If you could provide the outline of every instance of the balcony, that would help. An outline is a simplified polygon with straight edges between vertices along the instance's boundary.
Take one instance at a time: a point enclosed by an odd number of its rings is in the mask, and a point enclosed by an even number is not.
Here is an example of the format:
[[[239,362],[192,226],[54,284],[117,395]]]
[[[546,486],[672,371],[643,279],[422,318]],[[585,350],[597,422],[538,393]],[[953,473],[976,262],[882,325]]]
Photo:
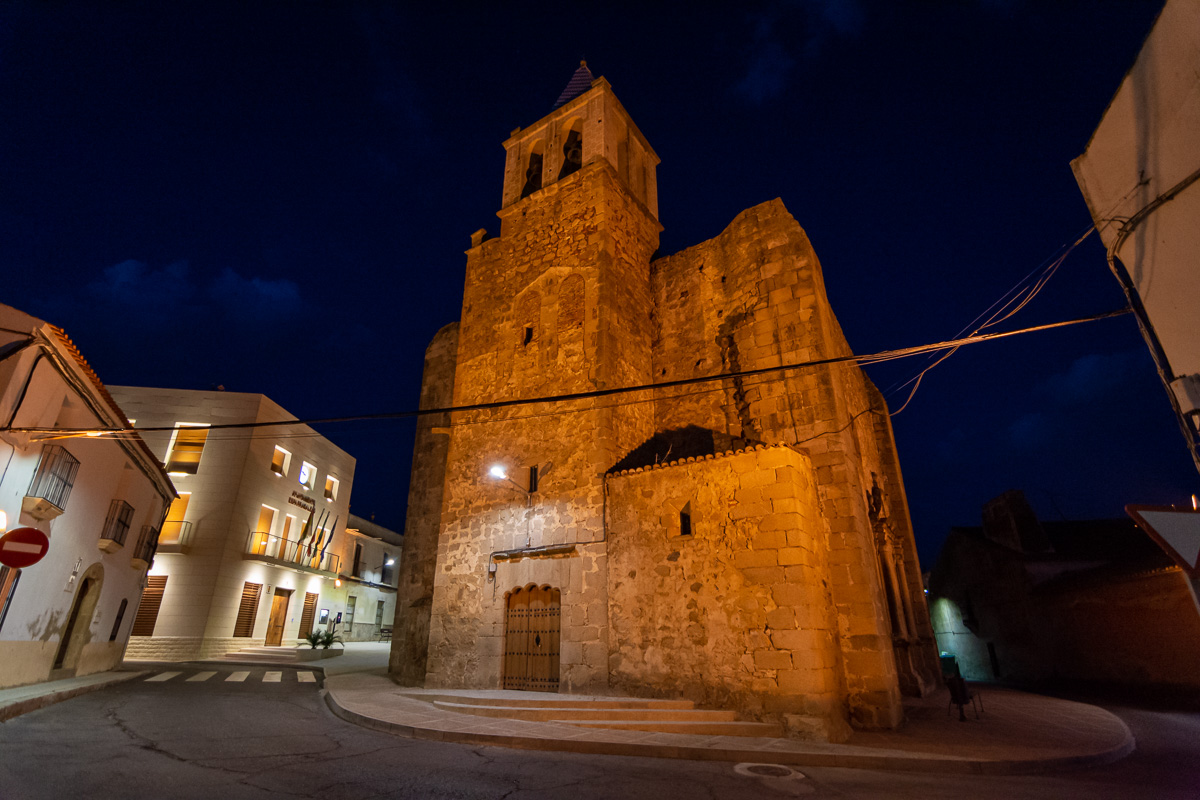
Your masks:
[[[120,500],[113,500],[110,507],[98,544],[103,552],[112,553],[123,547],[127,536],[134,510],[127,502]]]
[[[157,553],[187,553],[190,549],[190,542],[192,534],[192,523],[185,521],[175,521],[169,520],[164,523],[159,536]]]
[[[262,531],[250,531],[247,542],[247,550],[243,554],[243,559],[257,561],[275,566],[280,566],[333,578],[337,578],[340,565],[340,557],[327,551],[323,552],[310,541],[301,542],[281,537]]]
[[[153,561],[157,549],[159,534],[152,526],[147,525],[142,528],[131,562],[132,567],[140,569],[149,568]]]

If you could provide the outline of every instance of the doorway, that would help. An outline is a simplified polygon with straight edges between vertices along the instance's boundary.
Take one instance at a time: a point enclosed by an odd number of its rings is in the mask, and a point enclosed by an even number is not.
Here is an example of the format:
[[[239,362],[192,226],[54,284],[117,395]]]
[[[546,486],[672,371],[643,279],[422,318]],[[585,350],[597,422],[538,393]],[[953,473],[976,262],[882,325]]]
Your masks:
[[[81,652],[88,639],[91,620],[96,608],[102,577],[102,568],[98,565],[93,565],[81,577],[76,595],[63,630],[53,665],[52,670],[73,670],[76,666]]]
[[[560,608],[561,592],[558,588],[530,586],[518,588],[507,595],[507,605],[502,685],[504,689],[557,692],[559,687]]]
[[[292,590],[275,588],[273,597],[265,644],[269,646],[281,646],[284,628],[287,620],[287,610]]]

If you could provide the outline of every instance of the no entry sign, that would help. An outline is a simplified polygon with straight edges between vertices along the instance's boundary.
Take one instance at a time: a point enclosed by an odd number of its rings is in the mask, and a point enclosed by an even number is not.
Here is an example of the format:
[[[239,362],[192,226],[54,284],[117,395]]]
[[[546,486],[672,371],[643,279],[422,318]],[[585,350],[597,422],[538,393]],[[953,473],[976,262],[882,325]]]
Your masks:
[[[45,555],[49,546],[49,541],[46,535],[36,528],[22,527],[10,531],[0,538],[0,564],[19,569],[31,566],[41,560]]]

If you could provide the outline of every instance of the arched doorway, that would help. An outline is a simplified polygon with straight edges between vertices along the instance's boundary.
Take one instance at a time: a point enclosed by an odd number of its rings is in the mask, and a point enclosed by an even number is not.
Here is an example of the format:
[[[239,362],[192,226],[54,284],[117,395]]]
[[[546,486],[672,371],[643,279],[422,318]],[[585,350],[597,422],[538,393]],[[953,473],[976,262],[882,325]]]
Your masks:
[[[559,684],[560,590],[552,587],[531,585],[511,591],[506,598],[505,653],[503,662],[502,685],[505,689],[557,692]]]
[[[87,570],[81,577],[78,590],[63,630],[53,666],[54,670],[64,669],[73,670],[76,666],[83,647],[87,642],[90,625],[99,597],[103,576],[102,567],[97,563]]]

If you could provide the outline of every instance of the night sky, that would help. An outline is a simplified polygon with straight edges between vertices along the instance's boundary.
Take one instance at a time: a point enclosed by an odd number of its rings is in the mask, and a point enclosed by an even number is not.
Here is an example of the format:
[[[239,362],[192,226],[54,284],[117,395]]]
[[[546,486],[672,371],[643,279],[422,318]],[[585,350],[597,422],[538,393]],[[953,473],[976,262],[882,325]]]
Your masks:
[[[717,235],[742,209],[779,196],[810,236],[824,269],[830,301],[854,350],[864,353],[949,339],[1092,223],[1068,165],[1083,149],[1161,7],[1158,2],[836,2],[464,4],[451,13],[425,3],[8,2],[0,12],[0,300],[66,328],[105,383],[261,392],[303,419],[416,408],[424,348],[439,327],[459,317],[468,234],[483,226],[496,233],[507,134],[547,114],[582,57],[611,86],[662,159],[658,179],[664,255]],[[1184,502],[1200,486],[1133,318],[1125,317],[965,348],[926,375],[912,403],[893,420],[923,564],[928,570],[950,525],[978,524],[981,503],[1009,488],[1023,489],[1043,519],[1118,516],[1126,502]],[[353,512],[402,530],[414,422],[325,424],[318,429],[357,458]],[[1040,295],[1002,327],[1015,328],[1120,308],[1124,301],[1095,234],[1072,252]],[[885,394],[929,362],[911,359],[867,368]],[[886,394],[894,411],[905,402],[906,389]]]

